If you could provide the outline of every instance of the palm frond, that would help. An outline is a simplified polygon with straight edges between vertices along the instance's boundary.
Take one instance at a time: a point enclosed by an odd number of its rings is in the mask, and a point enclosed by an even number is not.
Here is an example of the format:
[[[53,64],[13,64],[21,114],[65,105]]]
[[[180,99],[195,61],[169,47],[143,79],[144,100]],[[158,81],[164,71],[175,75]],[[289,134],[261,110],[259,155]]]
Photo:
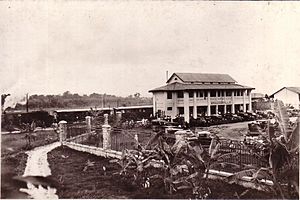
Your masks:
[[[260,168],[259,170],[255,172],[252,176],[253,179],[259,180],[263,179],[268,180],[272,179],[272,175],[270,169],[266,168]]]
[[[220,162],[225,162],[225,160],[232,158],[232,157],[237,158],[238,155],[240,155],[236,152],[230,152],[232,153],[227,153],[223,154],[218,157],[217,156],[217,161]]]
[[[297,120],[297,124],[293,131],[292,132],[288,140],[288,144],[287,144],[289,151],[293,150],[294,151],[298,149],[299,149],[299,143],[300,127],[300,117],[298,117]]]
[[[227,181],[230,183],[237,183],[242,177],[247,176],[252,177],[252,176],[256,171],[256,169],[247,169],[249,170],[245,170],[235,173],[232,175],[228,177],[227,176]]]
[[[279,123],[279,126],[283,135],[285,139],[285,141],[288,141],[288,135],[289,119],[286,108],[283,103],[282,101],[278,100],[276,101],[275,102],[275,112],[277,119]]]
[[[211,156],[212,158],[212,154],[213,155],[218,151],[219,147],[220,147],[219,142],[216,137],[213,137],[210,144],[209,149],[209,153],[208,151],[210,157]]]

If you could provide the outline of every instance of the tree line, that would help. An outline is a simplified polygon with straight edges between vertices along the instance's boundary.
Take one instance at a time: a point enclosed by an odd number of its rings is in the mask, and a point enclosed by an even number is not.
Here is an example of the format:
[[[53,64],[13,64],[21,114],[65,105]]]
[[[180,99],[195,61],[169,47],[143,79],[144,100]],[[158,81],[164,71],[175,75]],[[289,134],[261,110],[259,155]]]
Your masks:
[[[136,93],[132,95],[126,97],[122,97],[108,94],[103,94],[93,93],[89,95],[80,95],[76,93],[72,94],[71,92],[67,91],[60,95],[39,95],[35,94],[29,96],[28,101],[28,108],[32,110],[39,110],[53,108],[73,108],[102,107],[114,107],[127,106],[148,105],[152,105],[152,98],[148,97],[141,97],[140,93]],[[17,104],[15,108],[8,108],[11,110],[25,110],[27,105]],[[4,104],[5,98],[9,95],[5,94],[2,94],[2,104]]]

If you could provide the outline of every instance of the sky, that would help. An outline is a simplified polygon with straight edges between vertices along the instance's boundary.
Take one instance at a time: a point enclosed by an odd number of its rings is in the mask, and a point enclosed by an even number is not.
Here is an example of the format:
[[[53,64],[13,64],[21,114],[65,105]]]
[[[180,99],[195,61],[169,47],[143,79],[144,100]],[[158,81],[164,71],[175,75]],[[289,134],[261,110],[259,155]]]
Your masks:
[[[143,96],[151,96],[148,90],[164,85],[166,81],[166,70],[170,76],[173,72],[217,73],[223,73],[231,75],[239,84],[255,87],[254,92],[271,94],[285,86],[300,86],[300,4],[296,2],[203,2],[145,1],[74,1],[16,2],[2,1],[0,5],[0,61],[1,93],[21,94],[61,94],[65,91],[82,94],[105,93],[120,96],[126,96],[139,92]]]

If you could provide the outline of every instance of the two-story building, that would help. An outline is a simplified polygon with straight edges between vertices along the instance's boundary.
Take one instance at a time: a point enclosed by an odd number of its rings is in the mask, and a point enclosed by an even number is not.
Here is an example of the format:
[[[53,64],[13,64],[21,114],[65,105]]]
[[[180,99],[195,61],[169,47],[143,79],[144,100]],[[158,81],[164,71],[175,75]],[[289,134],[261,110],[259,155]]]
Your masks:
[[[251,98],[251,92],[254,88],[237,84],[233,78],[226,74],[187,73],[173,73],[166,83],[167,85],[150,90],[153,94],[153,114],[159,113],[157,114],[164,116],[169,116],[173,119],[182,114],[188,123],[191,117],[196,118],[201,115],[210,116],[214,114],[233,113],[240,111],[252,111]]]

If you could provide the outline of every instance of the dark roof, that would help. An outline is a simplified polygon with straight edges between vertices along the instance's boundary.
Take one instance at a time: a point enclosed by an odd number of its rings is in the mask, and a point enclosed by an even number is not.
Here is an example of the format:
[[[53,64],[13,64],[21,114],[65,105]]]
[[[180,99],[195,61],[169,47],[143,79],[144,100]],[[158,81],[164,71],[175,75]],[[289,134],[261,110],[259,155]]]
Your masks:
[[[287,89],[299,94],[300,94],[300,87],[286,87]]]
[[[177,82],[175,83],[167,84],[167,85],[150,90],[149,92],[169,91],[173,91],[190,90],[203,90],[222,89],[254,89],[254,88],[237,84],[196,84],[178,83]]]
[[[217,74],[199,73],[173,73],[171,77],[168,79],[167,83],[169,82],[172,77],[176,75],[184,82],[196,82],[194,83],[201,82],[219,82],[234,83],[236,82],[232,77],[227,74]]]
[[[300,87],[284,87],[282,88],[271,95],[270,96],[270,97],[274,97],[275,94],[283,90],[283,89],[287,89],[298,94],[300,94]]]
[[[261,93],[251,93],[251,98],[254,99],[265,98],[265,95]]]

